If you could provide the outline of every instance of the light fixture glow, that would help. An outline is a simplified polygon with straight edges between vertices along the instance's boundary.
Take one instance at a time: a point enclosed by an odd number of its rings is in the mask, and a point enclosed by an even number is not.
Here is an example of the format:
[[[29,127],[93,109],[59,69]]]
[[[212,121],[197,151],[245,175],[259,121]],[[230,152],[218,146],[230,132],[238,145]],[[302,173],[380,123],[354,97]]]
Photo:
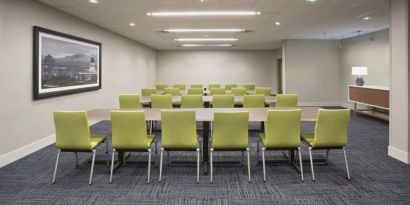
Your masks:
[[[234,28],[232,29],[167,29],[163,30],[164,32],[175,33],[189,33],[206,32],[244,32],[247,30],[243,29]]]
[[[278,26],[282,24],[279,22],[275,22],[275,26],[276,25]]]
[[[316,0],[305,0],[309,3],[312,3],[318,1]]]
[[[364,17],[363,20],[370,20],[370,17]]]
[[[177,38],[179,39],[175,39],[175,41],[186,42],[190,42],[207,41],[238,41],[238,39],[236,38]]]
[[[128,24],[130,25],[128,26],[130,26],[134,27],[135,25],[136,24],[132,22]]]
[[[99,1],[97,0],[88,0],[89,3],[99,3]]]
[[[147,13],[148,16],[252,16],[261,14],[261,12],[253,11],[188,11],[184,12],[157,12]]]
[[[182,44],[179,46],[184,47],[231,47],[234,45],[230,44]]]

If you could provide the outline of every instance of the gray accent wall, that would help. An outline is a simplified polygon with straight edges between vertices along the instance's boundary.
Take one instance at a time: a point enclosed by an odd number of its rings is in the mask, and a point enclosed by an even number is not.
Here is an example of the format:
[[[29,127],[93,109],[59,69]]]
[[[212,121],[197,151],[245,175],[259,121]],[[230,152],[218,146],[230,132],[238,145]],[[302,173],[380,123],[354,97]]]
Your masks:
[[[114,108],[118,107],[117,94],[122,93],[139,92],[142,87],[154,86],[156,79],[156,62],[157,52],[153,49],[106,30],[50,7],[32,0],[0,0],[0,79],[0,108],[0,161],[3,155],[46,138],[55,132],[52,115],[53,110],[85,110],[93,108]],[[33,101],[32,84],[33,29],[35,25],[96,41],[102,42],[102,90]],[[37,147],[45,144],[39,142]]]

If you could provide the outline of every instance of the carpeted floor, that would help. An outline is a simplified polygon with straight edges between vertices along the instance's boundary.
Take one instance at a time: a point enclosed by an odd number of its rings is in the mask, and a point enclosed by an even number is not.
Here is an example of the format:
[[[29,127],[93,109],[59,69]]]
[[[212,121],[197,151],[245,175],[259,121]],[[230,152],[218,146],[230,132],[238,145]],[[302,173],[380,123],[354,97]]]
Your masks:
[[[108,183],[109,173],[105,165],[97,164],[95,168],[94,185],[88,185],[90,165],[86,160],[92,155],[87,153],[80,154],[80,168],[75,167],[74,157],[73,153],[63,153],[60,158],[60,164],[57,176],[57,183],[52,186],[51,181],[56,152],[54,145],[49,146],[9,165],[0,169],[0,204],[410,204],[410,166],[387,156],[388,136],[388,123],[361,116],[352,116],[350,127],[349,144],[347,149],[352,181],[347,181],[342,151],[336,150],[330,152],[328,165],[319,165],[315,166],[316,182],[312,182],[310,168],[308,163],[304,163],[305,177],[305,182],[301,182],[299,173],[292,167],[286,164],[278,164],[267,166],[267,182],[262,182],[262,167],[257,165],[256,148],[256,131],[251,131],[252,151],[251,165],[252,183],[247,182],[246,167],[236,166],[216,166],[214,173],[214,184],[209,184],[209,176],[201,175],[199,184],[195,183],[196,173],[195,166],[164,167],[164,177],[162,182],[158,183],[158,167],[153,167],[152,172],[151,184],[146,184],[146,178],[147,170],[145,165],[128,165],[115,171],[113,184]],[[93,133],[110,135],[110,122],[100,122],[92,127]],[[241,153],[218,153],[214,160],[241,159]],[[172,153],[171,158],[195,160],[195,153]],[[310,123],[303,123],[302,131],[312,131],[314,125]],[[146,155],[136,153],[131,158],[146,159]],[[269,153],[268,159],[272,155],[280,155],[280,152]],[[104,145],[97,152],[103,155]],[[305,145],[302,153],[308,154]]]

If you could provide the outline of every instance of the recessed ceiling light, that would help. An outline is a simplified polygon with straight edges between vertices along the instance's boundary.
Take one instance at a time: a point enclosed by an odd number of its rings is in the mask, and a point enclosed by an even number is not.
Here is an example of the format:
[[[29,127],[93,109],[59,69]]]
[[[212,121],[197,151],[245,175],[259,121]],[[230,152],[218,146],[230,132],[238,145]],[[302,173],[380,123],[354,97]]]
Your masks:
[[[368,17],[364,17],[363,20],[370,20],[372,18]]]
[[[88,0],[89,3],[99,3],[99,1],[97,0]]]
[[[200,0],[200,2],[206,2],[208,0]]]
[[[230,44],[182,44],[179,46],[184,47],[231,47],[234,45]]]
[[[282,24],[279,22],[275,22],[275,26],[276,25],[278,26]]]
[[[318,1],[316,0],[306,0],[306,2],[310,3]]]
[[[233,28],[228,28],[224,29],[167,29],[163,30],[164,32],[175,33],[189,33],[206,32],[239,32],[243,32],[247,31],[245,29]]]
[[[130,25],[128,26],[130,26],[134,27],[136,24],[132,22],[128,24]]]
[[[148,16],[252,16],[261,14],[261,12],[253,11],[188,11],[184,12],[157,12],[147,13]]]
[[[175,41],[187,42],[191,42],[206,41],[238,41],[238,39],[236,38],[177,38],[179,39],[175,39]]]

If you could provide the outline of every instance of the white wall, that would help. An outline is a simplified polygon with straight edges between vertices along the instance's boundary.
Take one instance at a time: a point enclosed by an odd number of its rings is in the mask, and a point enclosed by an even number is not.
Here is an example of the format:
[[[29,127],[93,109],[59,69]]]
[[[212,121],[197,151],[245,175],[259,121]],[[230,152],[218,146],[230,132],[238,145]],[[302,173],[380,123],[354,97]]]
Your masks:
[[[354,66],[368,66],[368,75],[364,77],[366,85],[390,87],[390,71],[391,73],[390,56],[389,30],[383,30],[381,31],[375,32],[357,37],[346,39],[341,42],[342,46],[342,62],[343,74],[342,97],[343,103],[347,106],[351,106],[347,101],[348,97],[347,94],[349,85],[355,84],[355,76],[351,76],[351,68]]]
[[[298,93],[298,100],[300,105],[340,105],[342,88],[341,87],[342,83],[341,60],[341,50],[338,41],[330,40],[287,40],[284,42],[285,80],[285,93]]]
[[[273,86],[272,91],[276,93],[276,76],[274,51],[261,51],[207,50],[191,50],[187,51],[159,51],[158,56],[158,62],[157,81],[165,83],[173,84],[178,82],[187,84],[198,83],[206,84],[211,83],[235,83],[239,84],[250,83],[254,83],[258,86]]]
[[[110,108],[117,107],[117,94],[124,92],[138,92],[141,87],[154,86],[156,77],[156,51],[133,41],[108,31],[52,8],[31,0],[0,0],[0,92],[2,96],[0,102],[1,109],[0,114],[0,167],[14,158],[19,158],[19,154],[33,150],[53,141],[54,137],[44,138],[54,133],[54,128],[52,116],[52,111],[56,109],[69,110],[85,110],[93,108]],[[32,86],[33,27],[35,25],[97,41],[102,43],[102,90],[33,101]],[[23,148],[16,152],[11,152],[19,148]]]

